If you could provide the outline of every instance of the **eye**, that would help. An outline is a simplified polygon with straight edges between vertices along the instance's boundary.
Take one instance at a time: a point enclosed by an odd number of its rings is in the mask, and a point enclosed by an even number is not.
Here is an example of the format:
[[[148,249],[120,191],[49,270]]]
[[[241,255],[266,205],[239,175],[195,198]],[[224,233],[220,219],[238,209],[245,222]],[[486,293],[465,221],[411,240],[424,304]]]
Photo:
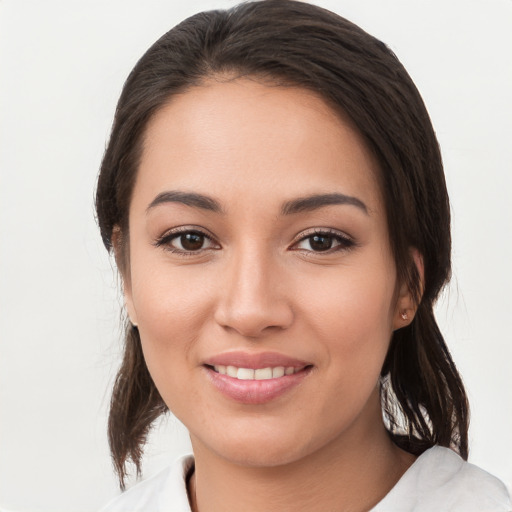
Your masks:
[[[209,249],[216,249],[218,247],[208,235],[198,230],[184,230],[169,232],[155,242],[156,247],[164,247],[171,252],[187,254],[188,253],[194,253]]]
[[[297,243],[293,247],[293,249],[315,252],[327,252],[348,249],[356,244],[355,242],[347,236],[337,231],[335,232],[328,230],[315,230],[314,232],[305,236],[303,235]]]
[[[189,251],[197,251],[206,247],[210,241],[205,235],[199,232],[187,232],[175,237],[171,241],[171,245],[176,248],[180,250]]]

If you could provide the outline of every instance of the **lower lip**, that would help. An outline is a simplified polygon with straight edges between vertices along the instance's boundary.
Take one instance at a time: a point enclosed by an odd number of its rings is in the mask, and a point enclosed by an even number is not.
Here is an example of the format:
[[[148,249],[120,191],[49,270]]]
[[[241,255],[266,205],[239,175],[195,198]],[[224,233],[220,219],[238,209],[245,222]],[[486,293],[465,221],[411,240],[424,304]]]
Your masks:
[[[311,367],[308,367],[294,374],[273,379],[259,380],[244,380],[238,379],[216,372],[209,367],[205,367],[208,377],[215,387],[224,395],[231,399],[244,404],[263,404],[271,401],[281,396],[302,382],[303,379],[310,373]]]

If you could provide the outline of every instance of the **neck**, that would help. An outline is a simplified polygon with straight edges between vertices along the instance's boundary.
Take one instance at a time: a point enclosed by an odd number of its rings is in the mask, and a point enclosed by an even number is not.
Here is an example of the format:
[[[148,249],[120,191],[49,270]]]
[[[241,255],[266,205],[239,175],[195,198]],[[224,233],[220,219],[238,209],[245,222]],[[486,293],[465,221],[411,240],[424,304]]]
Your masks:
[[[191,504],[193,512],[219,512],[229,510],[243,510],[247,512],[270,512],[286,510],[315,512],[336,511],[352,512],[367,511],[383,499],[412,463],[415,457],[402,451],[392,443],[379,417],[371,432],[353,428],[354,432],[347,432],[319,450],[291,463],[269,467],[258,467],[235,464],[215,454],[192,437],[196,462],[196,469],[190,483]]]

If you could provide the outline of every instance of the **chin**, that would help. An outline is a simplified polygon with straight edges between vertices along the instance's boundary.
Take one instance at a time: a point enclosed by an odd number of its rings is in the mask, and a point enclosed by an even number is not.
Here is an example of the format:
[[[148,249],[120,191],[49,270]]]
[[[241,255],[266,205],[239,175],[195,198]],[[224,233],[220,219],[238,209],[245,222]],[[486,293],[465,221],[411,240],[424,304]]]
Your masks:
[[[226,447],[218,454],[232,463],[242,466],[256,468],[263,468],[276,467],[290,464],[302,458],[303,454],[299,453],[299,450],[291,449],[282,445],[278,446],[274,443],[265,443],[263,446],[259,443],[253,441],[249,447],[248,444],[232,447]]]
[[[252,429],[239,427],[239,429],[232,429],[228,432],[218,433],[207,440],[199,440],[191,434],[192,444],[196,453],[196,448],[201,447],[234,464],[253,468],[274,467],[290,464],[311,454],[316,448],[309,437],[305,438],[300,432],[292,432],[289,428],[279,433],[280,429],[260,428],[256,431]]]

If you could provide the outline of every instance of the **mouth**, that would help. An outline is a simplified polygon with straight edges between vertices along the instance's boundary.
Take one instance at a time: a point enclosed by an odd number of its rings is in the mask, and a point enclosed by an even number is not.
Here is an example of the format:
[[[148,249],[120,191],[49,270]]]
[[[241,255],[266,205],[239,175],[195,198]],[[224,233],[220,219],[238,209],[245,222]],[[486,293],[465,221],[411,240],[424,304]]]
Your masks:
[[[237,352],[232,352],[211,358],[202,365],[208,379],[215,389],[231,401],[249,405],[258,405],[270,402],[286,395],[293,389],[301,384],[312,371],[315,365],[274,353],[252,354]]]
[[[231,365],[204,365],[208,368],[219,374],[228,376],[238,380],[267,380],[279,378],[296,374],[312,366],[311,365],[307,365],[299,367],[289,366],[280,366],[260,368],[256,369],[250,368],[238,367]]]

